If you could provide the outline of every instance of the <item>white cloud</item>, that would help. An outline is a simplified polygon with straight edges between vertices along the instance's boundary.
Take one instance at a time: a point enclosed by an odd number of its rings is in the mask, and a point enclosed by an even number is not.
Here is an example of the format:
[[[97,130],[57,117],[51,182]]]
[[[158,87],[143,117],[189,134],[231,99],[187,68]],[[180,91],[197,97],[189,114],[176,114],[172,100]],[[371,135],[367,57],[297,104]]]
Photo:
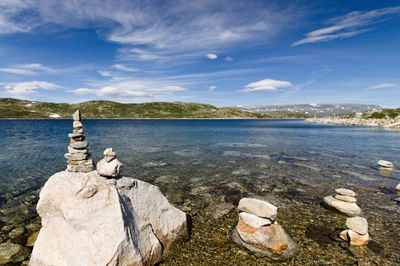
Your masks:
[[[246,85],[246,89],[245,89],[240,92],[247,92],[245,93],[254,92],[272,92],[276,91],[280,88],[284,88],[291,87],[293,84],[290,82],[271,79],[265,79],[257,82],[253,82]]]
[[[110,72],[108,71],[107,71],[98,70],[98,72],[101,76],[106,77],[110,77],[114,75]]]
[[[230,56],[227,56],[223,59],[228,62],[232,62],[233,60],[234,59]]]
[[[400,7],[392,7],[388,8],[377,9],[365,12],[361,12],[355,11],[347,14],[343,16],[337,17],[331,20],[331,22],[333,25],[310,32],[306,34],[306,38],[300,40],[293,43],[292,46],[296,46],[308,43],[321,42],[326,42],[334,39],[351,37],[360,34],[369,30],[370,29],[366,27],[383,21],[390,18],[393,15],[400,13]]]
[[[43,65],[39,63],[32,63],[28,64],[23,64],[18,66],[25,69],[29,69],[42,71],[51,72],[55,70],[51,68]]]
[[[26,75],[34,75],[35,73],[35,72],[30,70],[17,68],[0,68],[0,71],[3,72],[15,74]]]
[[[186,88],[179,86],[169,84],[165,85],[159,84],[164,82],[144,81],[140,81],[128,79],[118,82],[113,82],[99,83],[100,89],[96,88],[80,88],[70,91],[76,94],[83,95],[90,94],[95,95],[100,97],[111,98],[158,98],[167,96],[178,92],[182,92],[187,90]]]
[[[114,67],[113,68],[124,71],[129,72],[137,72],[138,70],[134,68],[125,66],[126,65],[116,64],[112,66]]]
[[[378,89],[389,88],[396,87],[399,85],[392,83],[384,83],[380,84],[372,86],[365,88],[368,90]]]
[[[209,86],[209,91],[211,91],[211,92],[215,90],[217,87],[212,85],[213,86]]]
[[[215,54],[209,53],[211,54],[208,54],[206,55],[208,59],[209,59],[213,60],[218,58],[219,57]]]
[[[2,84],[7,93],[15,95],[22,95],[35,93],[40,89],[47,90],[51,90],[61,88],[63,87],[56,84],[44,81],[32,81],[30,82],[8,83],[0,83],[1,86]]]

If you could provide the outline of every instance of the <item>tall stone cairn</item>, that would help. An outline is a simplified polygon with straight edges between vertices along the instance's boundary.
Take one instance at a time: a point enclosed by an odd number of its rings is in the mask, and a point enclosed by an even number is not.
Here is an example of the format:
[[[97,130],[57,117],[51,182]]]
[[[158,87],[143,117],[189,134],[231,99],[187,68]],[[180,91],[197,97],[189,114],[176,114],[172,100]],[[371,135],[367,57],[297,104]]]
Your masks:
[[[71,139],[68,148],[68,152],[63,156],[68,159],[67,162],[67,170],[71,172],[81,172],[85,173],[90,172],[96,170],[92,159],[90,159],[90,153],[88,153],[88,143],[85,139],[84,131],[83,130],[81,121],[81,113],[78,109],[73,115],[73,133],[67,134]]]

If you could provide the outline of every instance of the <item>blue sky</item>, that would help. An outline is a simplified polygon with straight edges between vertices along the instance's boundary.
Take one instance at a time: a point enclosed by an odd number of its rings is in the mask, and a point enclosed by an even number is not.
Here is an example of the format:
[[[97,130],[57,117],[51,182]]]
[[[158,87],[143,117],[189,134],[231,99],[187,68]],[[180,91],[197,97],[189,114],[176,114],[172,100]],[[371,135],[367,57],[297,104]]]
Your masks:
[[[210,0],[192,1],[74,0],[55,1],[51,0],[0,0],[0,96],[42,101],[75,103],[89,100],[102,99],[123,102],[175,101],[209,103],[218,106],[261,104],[328,103],[355,103],[378,104],[385,107],[400,107],[400,3],[396,1],[354,1],[349,0],[321,1],[216,1]]]

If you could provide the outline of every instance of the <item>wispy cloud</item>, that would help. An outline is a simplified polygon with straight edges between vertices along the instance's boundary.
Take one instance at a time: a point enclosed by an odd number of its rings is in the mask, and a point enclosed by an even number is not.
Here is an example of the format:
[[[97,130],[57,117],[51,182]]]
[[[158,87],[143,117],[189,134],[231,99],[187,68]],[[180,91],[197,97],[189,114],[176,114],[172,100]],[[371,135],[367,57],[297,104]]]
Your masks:
[[[211,86],[209,86],[209,91],[213,92],[217,87],[213,85]]]
[[[234,59],[230,56],[227,56],[223,59],[228,62],[232,62],[233,60]]]
[[[291,82],[271,79],[266,79],[259,81],[250,83],[245,86],[246,88],[240,92],[247,92],[245,93],[254,92],[272,92],[276,91],[281,88],[285,88],[290,87],[293,85]]]
[[[211,54],[207,54],[206,57],[209,59],[214,60],[218,58],[219,57],[215,54],[209,53]]]
[[[32,63],[28,64],[24,64],[18,65],[14,67],[0,68],[0,71],[10,73],[24,75],[32,75],[44,72],[55,72],[55,70],[51,68],[41,65],[43,64],[35,63]]]
[[[110,77],[114,75],[109,71],[98,70],[98,72],[101,76],[106,77]]]
[[[70,91],[79,95],[95,95],[99,97],[114,98],[130,98],[153,99],[160,99],[178,92],[182,92],[188,90],[181,86],[170,84],[166,81],[143,80],[123,79],[119,81],[113,81],[99,82],[92,84],[94,88],[80,88]]]
[[[61,88],[63,87],[56,84],[44,81],[30,81],[30,82],[8,83],[0,83],[3,86],[7,93],[15,95],[22,95],[36,93],[39,89],[48,90],[52,90]]]
[[[124,71],[129,72],[136,72],[139,70],[135,68],[134,68],[119,64],[115,64],[114,66],[113,64],[113,68]]]
[[[24,75],[33,75],[37,73],[35,72],[27,69],[17,68],[0,68],[0,71],[3,72],[15,74]]]
[[[399,85],[392,83],[384,83],[380,84],[372,86],[365,88],[368,90],[380,89],[389,88],[396,87]]]
[[[321,42],[325,42],[340,38],[345,38],[354,36],[370,30],[369,26],[383,21],[390,18],[394,15],[400,14],[400,6],[396,7],[377,9],[365,12],[354,11],[343,16],[338,17],[331,19],[330,23],[333,25],[312,31],[306,34],[306,38],[300,40],[293,43],[292,46],[296,46],[308,43]]]

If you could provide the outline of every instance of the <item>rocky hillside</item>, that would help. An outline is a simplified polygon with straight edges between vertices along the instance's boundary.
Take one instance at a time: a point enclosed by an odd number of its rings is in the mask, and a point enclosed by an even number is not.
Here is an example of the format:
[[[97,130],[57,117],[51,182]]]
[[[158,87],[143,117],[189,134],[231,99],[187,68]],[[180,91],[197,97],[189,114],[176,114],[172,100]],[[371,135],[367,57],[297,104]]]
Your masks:
[[[172,103],[168,102],[157,102],[138,104],[125,104],[109,101],[89,101],[76,104],[38,102],[8,98],[0,98],[0,118],[70,118],[75,111],[79,109],[85,114],[85,118],[275,118],[267,114],[252,113],[232,108],[218,108],[214,106],[205,104],[176,102]]]
[[[256,105],[240,106],[234,107],[241,110],[251,112],[265,113],[278,112],[288,112],[292,113],[305,114],[308,116],[322,116],[337,115],[354,113],[362,111],[372,110],[377,111],[381,110],[380,106],[375,105],[353,104],[294,104],[290,105]]]

